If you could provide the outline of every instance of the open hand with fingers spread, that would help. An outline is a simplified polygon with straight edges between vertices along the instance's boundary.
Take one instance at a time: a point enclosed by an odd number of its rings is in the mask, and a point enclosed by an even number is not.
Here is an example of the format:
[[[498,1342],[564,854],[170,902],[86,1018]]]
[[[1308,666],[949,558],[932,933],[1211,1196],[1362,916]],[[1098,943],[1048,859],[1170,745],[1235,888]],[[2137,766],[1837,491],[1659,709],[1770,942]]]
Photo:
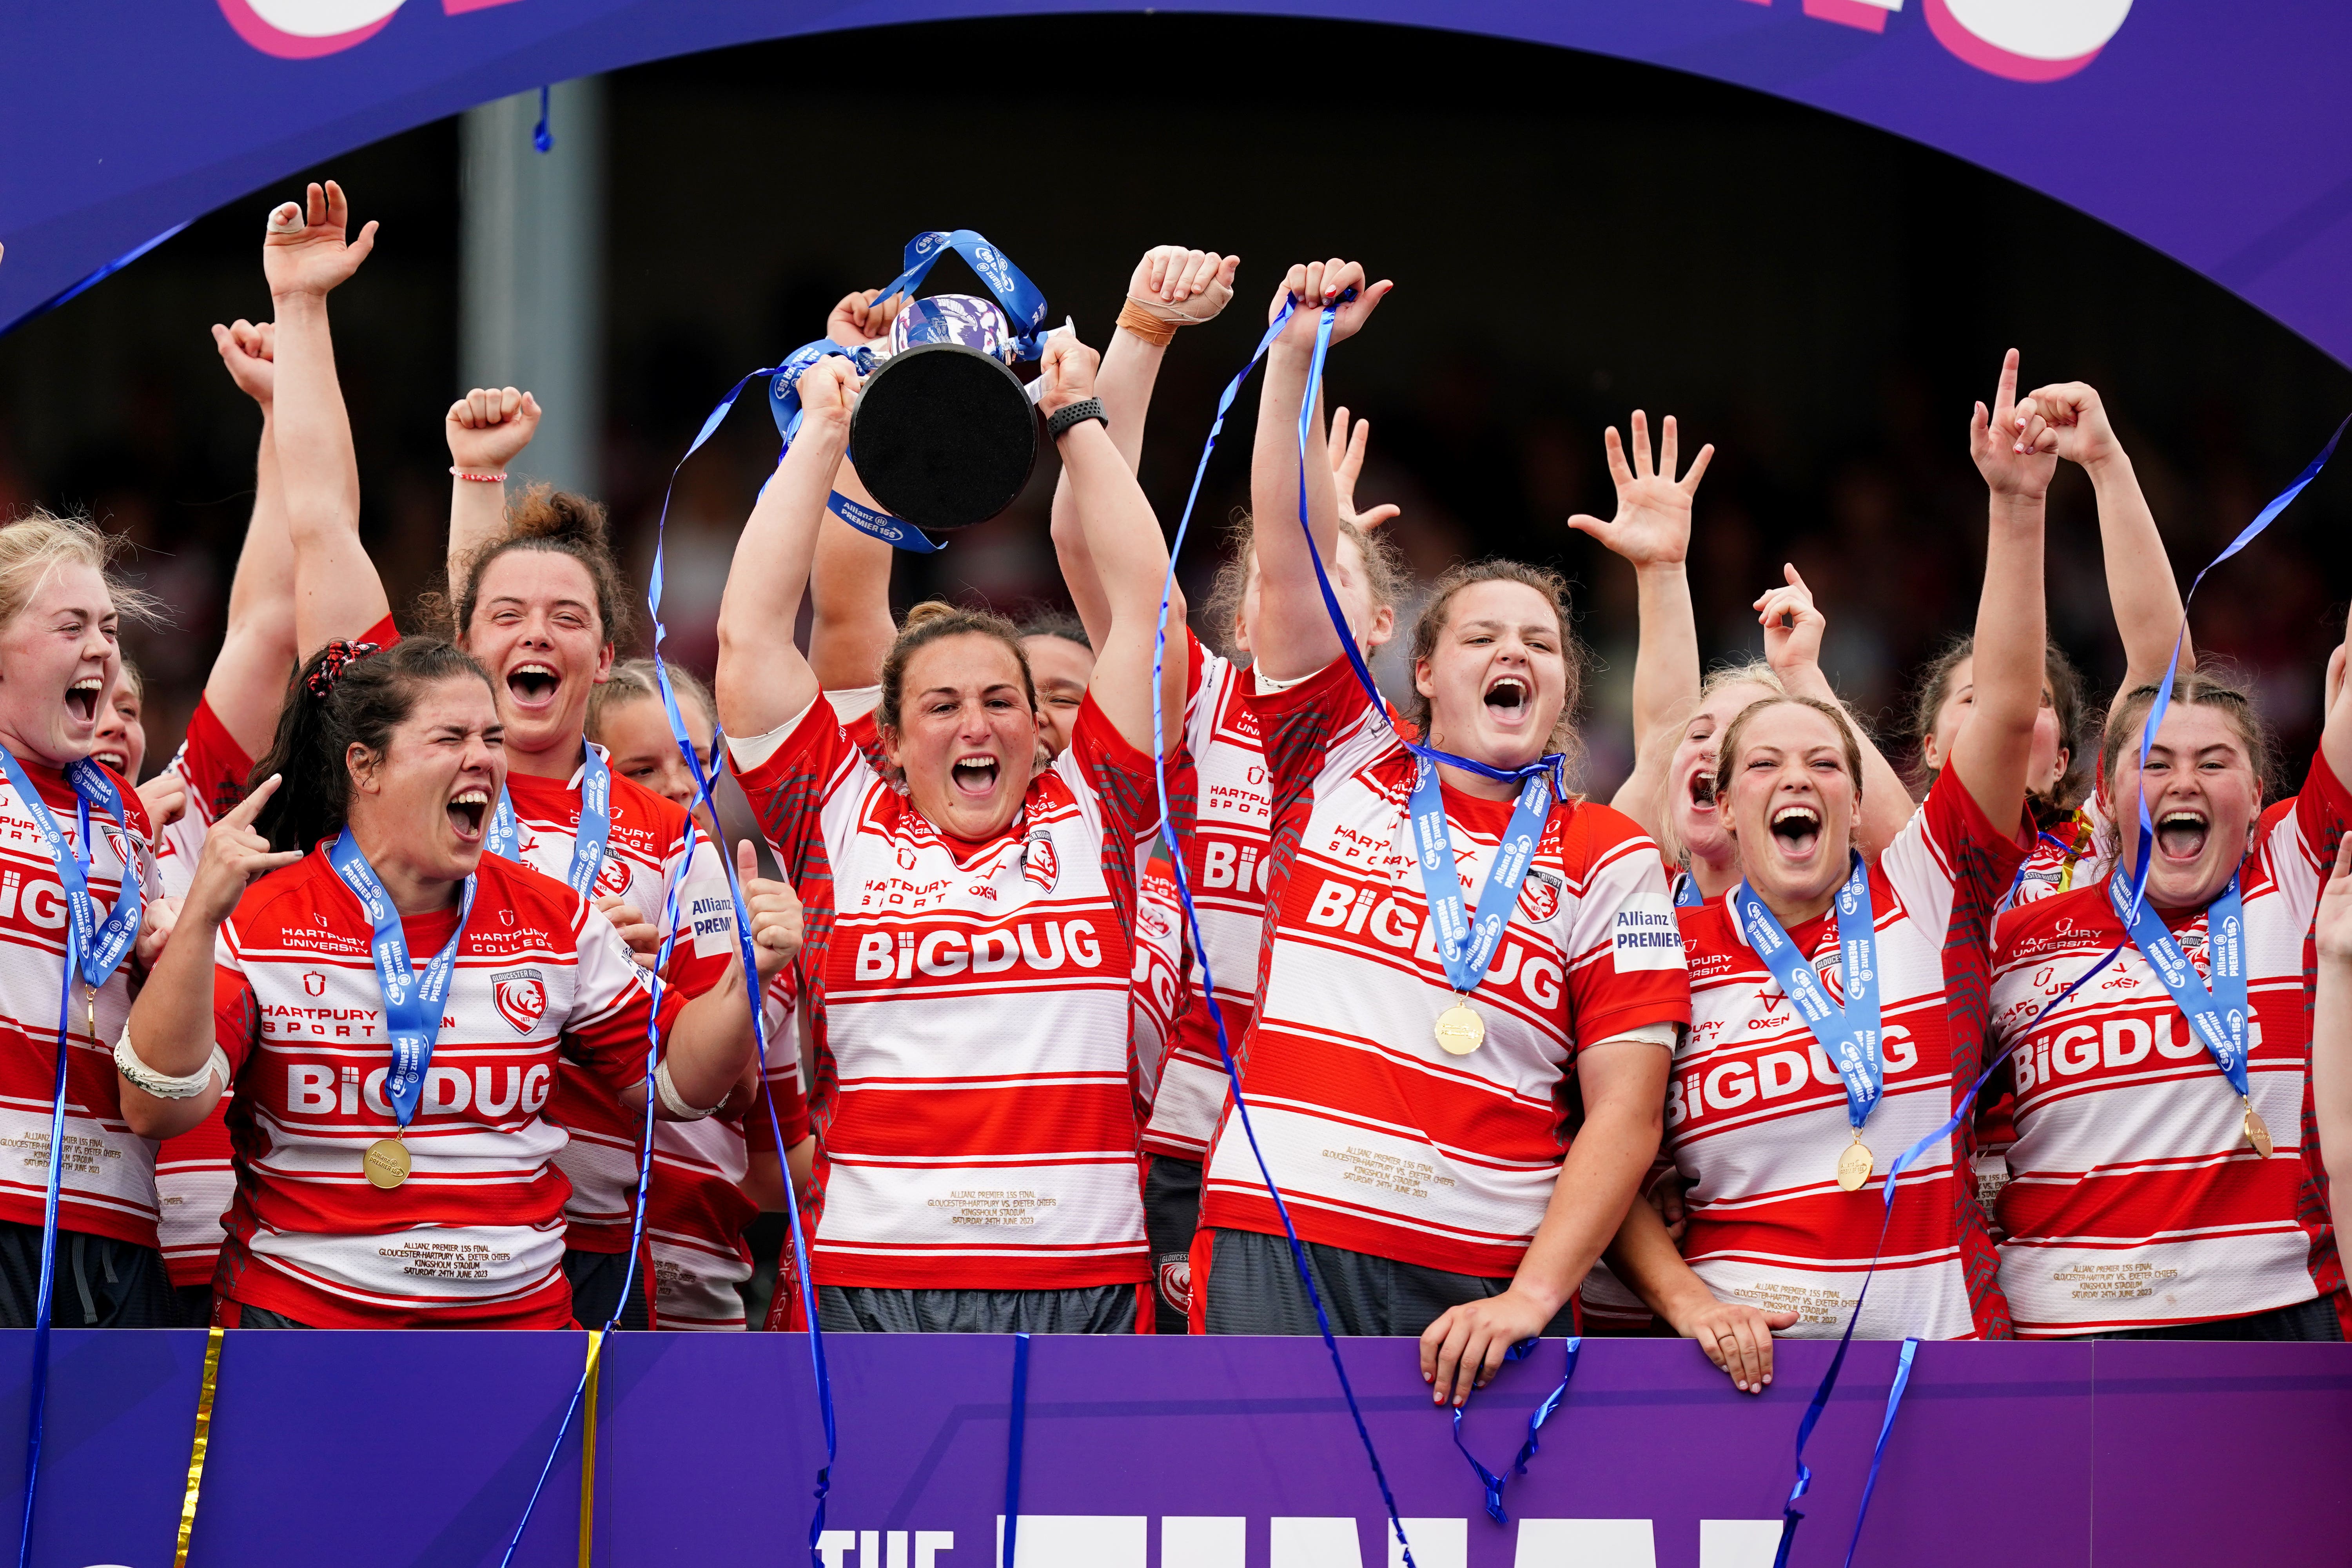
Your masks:
[[[1400,506],[1384,503],[1361,512],[1357,508],[1353,494],[1365,459],[1370,428],[1369,419],[1356,421],[1351,437],[1349,411],[1343,405],[1334,410],[1326,450],[1334,474],[1339,515],[1342,521],[1365,532],[1402,514]]]
[[[2019,352],[2011,348],[2005,355],[1991,410],[1980,402],[1975,405],[1970,427],[1971,456],[1992,494],[1999,497],[2038,502],[2045,499],[2057,463],[2057,433],[2045,425],[2035,432],[2031,443],[2018,425],[2017,395],[2020,363]]]
[[[1590,535],[1636,567],[1679,566],[1686,560],[1695,494],[1715,451],[1711,444],[1703,447],[1678,480],[1675,471],[1679,459],[1677,422],[1671,414],[1664,420],[1654,468],[1645,413],[1635,409],[1631,421],[1633,448],[1631,465],[1613,425],[1604,434],[1604,447],[1618,499],[1617,514],[1608,522],[1588,513],[1570,517],[1568,525]]]
[[[249,792],[245,800],[215,820],[206,834],[202,853],[180,911],[180,921],[198,922],[207,932],[230,918],[250,884],[268,873],[303,859],[301,850],[272,851],[267,839],[252,826],[260,809],[282,784],[281,775],[272,774]]]
[[[230,325],[215,324],[211,330],[219,355],[236,384],[268,413],[274,402],[275,353],[275,324],[268,322],[255,324],[241,318]]]
[[[308,186],[303,203],[283,203],[270,214],[264,250],[264,270],[274,298],[305,295],[322,297],[350,278],[372,251],[378,224],[370,220],[355,239],[346,240],[350,206],[340,185],[330,180],[323,187],[314,183]]]
[[[468,474],[500,474],[528,447],[534,435],[542,412],[530,393],[509,387],[492,389],[476,388],[452,404],[445,417],[445,436],[455,468]]]
[[[737,848],[738,875],[750,921],[756,965],[763,981],[772,978],[791,963],[801,949],[803,934],[803,910],[794,889],[786,881],[759,878],[757,853],[750,840],[740,840]]]

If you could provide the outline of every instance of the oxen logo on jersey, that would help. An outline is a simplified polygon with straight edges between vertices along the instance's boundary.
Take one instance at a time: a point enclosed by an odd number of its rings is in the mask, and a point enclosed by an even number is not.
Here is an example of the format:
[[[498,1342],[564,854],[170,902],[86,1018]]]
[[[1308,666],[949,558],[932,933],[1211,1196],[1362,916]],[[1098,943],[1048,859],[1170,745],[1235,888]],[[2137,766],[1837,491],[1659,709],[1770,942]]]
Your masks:
[[[306,994],[314,997],[322,996],[325,986],[324,975],[317,972],[306,972],[303,977],[303,988]]]
[[[616,896],[627,893],[631,880],[631,872],[627,864],[608,851],[602,861],[595,884],[598,894]]]
[[[1028,880],[1046,891],[1052,891],[1058,880],[1058,860],[1049,828],[1039,827],[1032,830],[1024,847],[1024,874]]]
[[[500,1014],[520,1034],[530,1034],[547,1012],[548,1001],[544,982],[537,970],[523,970],[497,977],[494,983],[494,1002]]]
[[[1529,920],[1538,923],[1552,920],[1558,912],[1564,879],[1543,868],[1530,867],[1522,887],[1519,900],[1520,908]]]

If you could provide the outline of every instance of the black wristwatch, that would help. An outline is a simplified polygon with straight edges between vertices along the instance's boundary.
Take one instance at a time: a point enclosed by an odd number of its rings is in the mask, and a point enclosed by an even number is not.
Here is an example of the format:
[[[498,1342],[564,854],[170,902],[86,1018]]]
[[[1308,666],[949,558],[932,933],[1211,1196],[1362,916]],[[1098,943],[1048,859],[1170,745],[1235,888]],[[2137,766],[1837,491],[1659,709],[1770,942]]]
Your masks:
[[[1109,420],[1099,398],[1090,397],[1065,406],[1049,416],[1047,423],[1049,436],[1056,440],[1076,426],[1088,420],[1100,420],[1108,429]]]

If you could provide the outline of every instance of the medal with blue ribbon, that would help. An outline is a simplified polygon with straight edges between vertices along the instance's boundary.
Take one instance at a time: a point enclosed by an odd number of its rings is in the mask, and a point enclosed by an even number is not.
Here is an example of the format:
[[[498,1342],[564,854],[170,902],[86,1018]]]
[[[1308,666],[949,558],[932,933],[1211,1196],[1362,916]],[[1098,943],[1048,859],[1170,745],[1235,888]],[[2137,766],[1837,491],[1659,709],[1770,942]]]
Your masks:
[[[1541,760],[1527,770],[1513,813],[1477,900],[1475,921],[1468,916],[1455,864],[1437,766],[1425,756],[1420,758],[1410,805],[1410,820],[1424,895],[1430,908],[1435,947],[1456,1001],[1438,1016],[1433,1030],[1437,1045],[1451,1055],[1469,1055],[1484,1043],[1486,1025],[1468,1001],[1491,964],[1549,817],[1557,785],[1553,769]]]
[[[1863,1126],[1883,1095],[1882,1014],[1875,962],[1874,916],[1866,868],[1860,853],[1850,849],[1851,871],[1834,898],[1844,1005],[1834,1003],[1807,957],[1800,952],[1772,912],[1744,879],[1734,891],[1732,904],[1749,945],[1769,971],[1837,1069],[1844,1089],[1853,1141],[1837,1162],[1837,1182],[1847,1193],[1861,1189],[1874,1172],[1874,1156],[1862,1139]]]
[[[580,815],[565,880],[576,894],[593,902],[609,837],[611,824],[611,778],[608,763],[594,744],[583,742],[584,759],[580,792]],[[520,828],[508,791],[502,786],[486,837],[486,851],[519,864],[524,864],[519,852]]]
[[[2143,897],[2135,901],[2117,878],[2108,879],[2109,900],[2135,945],[2242,1102],[2244,1135],[2262,1159],[2273,1152],[2273,1136],[2251,1100],[2248,1070],[2249,981],[2244,961],[2243,910],[2239,877],[2235,875],[2207,910],[2210,985],[2202,980],[2164,921]]]
[[[397,909],[347,826],[329,850],[330,866],[358,900],[373,929],[372,952],[383,995],[385,1027],[391,1042],[392,1063],[382,1092],[395,1120],[395,1135],[372,1142],[362,1156],[362,1170],[372,1184],[386,1191],[403,1184],[410,1173],[410,1159],[402,1137],[419,1107],[426,1074],[442,1024],[455,961],[477,891],[477,877],[468,874],[462,886],[457,925],[446,943],[427,963],[421,976],[415,970]]]

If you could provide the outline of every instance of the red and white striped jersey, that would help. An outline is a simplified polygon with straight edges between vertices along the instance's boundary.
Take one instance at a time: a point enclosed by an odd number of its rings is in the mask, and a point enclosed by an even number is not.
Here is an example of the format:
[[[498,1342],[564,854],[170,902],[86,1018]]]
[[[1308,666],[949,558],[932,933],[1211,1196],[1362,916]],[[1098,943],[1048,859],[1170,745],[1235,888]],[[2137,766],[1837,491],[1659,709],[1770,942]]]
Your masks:
[[[682,807],[615,773],[610,780],[611,826],[594,894],[625,898],[651,923],[660,924],[669,879],[687,864],[687,882],[680,893],[668,983],[690,999],[716,984],[737,956],[732,901],[715,847],[698,835],[690,865],[686,855],[687,814]],[[573,1064],[561,1067],[550,1117],[572,1134],[555,1162],[572,1185],[565,1209],[567,1248],[614,1254],[626,1250],[634,1210],[641,1121],[623,1110],[593,1074]],[[517,852],[524,865],[560,882],[568,873],[578,828],[584,763],[566,783],[509,772],[506,784],[519,829]],[[656,1144],[681,1137],[679,1122],[656,1124]]]
[[[1190,678],[1184,747],[1171,767],[1184,769],[1194,814],[1183,840],[1184,862],[1230,1048],[1238,1051],[1254,1013],[1272,867],[1269,842],[1271,800],[1265,756],[1247,693],[1251,671],[1205,649],[1188,634]],[[1225,1104],[1228,1083],[1209,1008],[1202,963],[1196,955],[1189,965],[1190,1001],[1179,1026],[1143,1141],[1149,1152],[1190,1160],[1202,1159]]]
[[[1159,820],[1150,765],[1087,700],[1067,751],[1032,783],[1022,816],[1000,837],[975,846],[944,837],[877,774],[821,696],[795,722],[765,737],[730,742],[730,762],[807,913],[806,1002],[816,1008],[810,1106],[819,1142],[814,1269],[818,1287],[1051,1289],[1143,1281],[1149,1273],[1139,1193],[1138,1119],[1130,1012],[1137,863]]]
[[[68,906],[45,841],[13,785],[0,776],[0,1218],[37,1227],[43,1224]],[[131,962],[126,960],[96,995],[94,1033],[85,987],[77,978],[65,1014],[69,1047],[59,1224],[62,1230],[109,1237],[152,1248],[157,1245],[152,1142],[131,1133],[122,1118],[112,1050],[129,1015]],[[113,820],[93,811],[92,862],[85,873],[100,920],[113,909],[128,866],[134,867],[149,900],[160,895],[145,812],[132,786],[111,772],[128,817],[130,838]],[[76,796],[58,771],[19,759],[68,846],[79,845]]]
[[[414,1173],[399,1188],[377,1190],[362,1172],[363,1150],[395,1129],[381,1089],[391,1061],[379,984],[370,958],[373,931],[356,899],[334,875],[324,848],[255,884],[219,934],[215,958],[215,1036],[234,1068],[237,1095],[228,1120],[239,1166],[218,1283],[225,1298],[320,1327],[562,1327],[571,1321],[570,1292],[562,1269],[567,1181],[553,1163],[566,1133],[544,1115],[560,1059],[583,1064],[615,1100],[638,1082],[653,1004],[649,983],[614,929],[566,886],[494,856],[480,858],[476,902],[456,960],[449,1001],[419,1108],[405,1135]],[[412,957],[422,967],[450,937],[456,908],[403,921]],[[665,1037],[686,999],[670,991],[660,1003]]]
[[[1166,1085],[1171,1053],[1187,1002],[1184,988],[1185,932],[1177,887],[1164,845],[1155,840],[1139,871],[1134,948],[1132,1025],[1134,1053],[1137,1066],[1139,1114],[1157,1118],[1156,1098]],[[1145,1147],[1151,1147],[1147,1125]]]
[[[2010,912],[1997,926],[1993,1027],[1998,1043],[2010,1045],[2015,1140],[2008,1151],[2010,1181],[2000,1195],[2000,1278],[2022,1337],[2060,1337],[2218,1320],[2301,1303],[2341,1289],[2342,1273],[2321,1187],[2306,1164],[2309,1025],[2304,977],[2305,938],[2352,800],[2320,755],[2291,810],[2265,813],[2241,873],[2250,1007],[2248,1075],[2252,1100],[2274,1138],[2275,1153],[2260,1159],[2242,1132],[2244,1107],[2116,918],[2104,880]],[[2206,911],[2158,910],[2203,980],[2207,980]],[[2033,1025],[2034,1015],[2119,943],[2123,951],[2084,988]]]
[[[1276,692],[1252,694],[1273,776],[1272,935],[1263,959],[1261,1001],[1242,1066],[1255,1132],[1301,1238],[1444,1270],[1492,1278],[1511,1275],[1543,1215],[1569,1144],[1565,1089],[1580,1047],[1688,1021],[1685,960],[1655,846],[1620,813],[1586,801],[1554,807],[1495,959],[1473,1002],[1487,1026],[1484,1044],[1465,1058],[1444,1054],[1431,1030],[1454,998],[1434,948],[1407,816],[1416,763],[1341,660],[1317,675]],[[1208,1159],[1202,1224],[1280,1235],[1282,1226],[1229,1109]],[[1514,806],[1444,789],[1444,803],[1465,901],[1482,888]]]
[[[1990,922],[2028,847],[1990,824],[1957,774],[1946,770],[1924,804],[1869,869],[1882,1026],[1883,1095],[1861,1131],[1876,1168],[1861,1190],[1845,1193],[1836,1180],[1838,1159],[1853,1139],[1843,1081],[1827,1054],[1739,928],[1727,894],[1680,913],[1691,966],[1693,1028],[1676,1058],[1666,1106],[1666,1146],[1688,1185],[1684,1257],[1717,1298],[1801,1314],[1786,1337],[1837,1338],[1843,1331],[1886,1222],[1885,1248],[1856,1333],[1861,1339],[2008,1337],[2008,1313],[1993,1279],[1994,1259],[1968,1156],[1974,1131],[1966,1120],[1944,1147],[1927,1152],[1903,1175],[1888,1223],[1884,1200],[1885,1173],[1895,1159],[1949,1118],[1983,1068]],[[1840,936],[1833,910],[1788,931],[1843,1005]]]

